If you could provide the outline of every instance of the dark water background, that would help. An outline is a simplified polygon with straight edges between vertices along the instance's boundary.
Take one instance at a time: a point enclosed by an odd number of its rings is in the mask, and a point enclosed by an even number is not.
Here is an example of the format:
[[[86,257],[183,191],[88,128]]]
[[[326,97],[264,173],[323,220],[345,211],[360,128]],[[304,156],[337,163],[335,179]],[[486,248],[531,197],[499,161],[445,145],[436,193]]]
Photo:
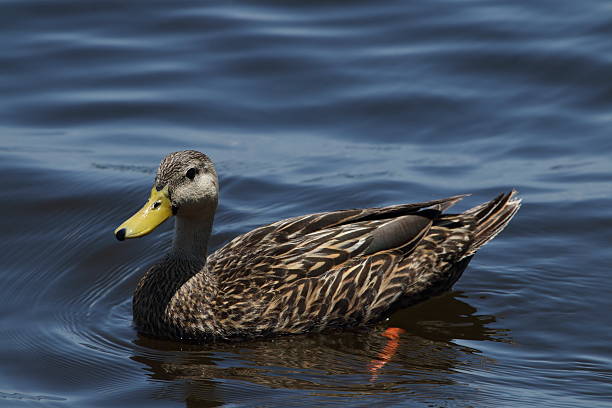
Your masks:
[[[385,406],[489,406],[608,407],[612,405],[612,8],[610,1],[482,1],[331,2],[63,1],[0,0],[0,353],[0,406],[107,407],[311,406],[318,405]],[[142,239],[118,244],[111,231],[146,200],[156,166],[165,153],[185,148],[201,149],[217,162],[222,188],[213,246],[256,226],[282,218],[318,211],[424,200],[469,192],[474,194],[460,205],[465,209],[514,186],[520,190],[525,204],[508,229],[478,254],[452,293],[400,312],[381,327],[354,333],[311,335],[223,345],[196,346],[141,338],[131,327],[131,293],[144,267],[170,246],[171,224]],[[406,330],[395,343],[380,335],[386,326]]]

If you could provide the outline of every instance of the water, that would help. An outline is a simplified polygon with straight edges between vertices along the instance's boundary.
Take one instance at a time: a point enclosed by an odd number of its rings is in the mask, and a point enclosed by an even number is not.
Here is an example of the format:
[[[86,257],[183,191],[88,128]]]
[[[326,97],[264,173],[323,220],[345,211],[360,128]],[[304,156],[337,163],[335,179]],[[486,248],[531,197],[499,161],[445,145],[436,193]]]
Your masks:
[[[463,1],[259,3],[255,2],[21,1],[0,1],[0,22],[3,50],[0,54],[0,299],[0,406],[106,407],[315,406],[501,406],[600,407],[612,405],[612,279],[612,113],[612,8],[608,1]],[[201,149],[216,161],[222,189],[213,247],[256,226],[282,218],[318,211],[424,200],[471,192],[464,209],[512,187],[519,189],[525,205],[507,229],[479,253],[452,292],[396,314],[383,325],[355,333],[336,333],[201,346],[151,340],[138,335],[131,326],[131,293],[145,266],[170,246],[171,223],[150,236],[125,243],[116,242],[111,231],[145,201],[158,162],[166,153],[185,148]],[[395,340],[381,336],[386,326],[404,329]]]

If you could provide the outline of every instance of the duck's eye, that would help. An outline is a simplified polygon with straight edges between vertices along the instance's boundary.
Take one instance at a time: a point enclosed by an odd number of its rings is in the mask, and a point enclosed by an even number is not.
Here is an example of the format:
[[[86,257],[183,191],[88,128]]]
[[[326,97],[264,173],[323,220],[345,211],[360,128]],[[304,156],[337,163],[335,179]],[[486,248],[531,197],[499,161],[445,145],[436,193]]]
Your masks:
[[[185,176],[191,180],[193,180],[195,176],[197,173],[197,169],[195,168],[192,168],[188,169],[185,175]]]

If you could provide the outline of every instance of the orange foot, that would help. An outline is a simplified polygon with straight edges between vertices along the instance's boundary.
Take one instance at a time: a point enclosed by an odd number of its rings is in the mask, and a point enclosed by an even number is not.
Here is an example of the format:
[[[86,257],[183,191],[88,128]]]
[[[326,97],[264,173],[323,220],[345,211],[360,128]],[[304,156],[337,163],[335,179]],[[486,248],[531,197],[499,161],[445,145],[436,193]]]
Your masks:
[[[372,360],[369,365],[369,370],[371,375],[370,382],[377,380],[379,370],[390,361],[395,354],[400,342],[400,335],[406,333],[404,329],[393,327],[389,327],[381,335],[389,339],[382,351],[378,354],[377,358]]]

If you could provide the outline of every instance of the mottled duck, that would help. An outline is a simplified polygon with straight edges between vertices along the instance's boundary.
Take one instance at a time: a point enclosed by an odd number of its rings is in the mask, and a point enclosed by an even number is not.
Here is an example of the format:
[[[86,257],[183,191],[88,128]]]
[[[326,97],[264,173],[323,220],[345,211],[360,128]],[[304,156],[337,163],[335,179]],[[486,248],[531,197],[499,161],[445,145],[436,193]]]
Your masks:
[[[178,340],[203,341],[313,332],[331,328],[353,328],[378,322],[399,308],[412,305],[449,290],[458,279],[477,250],[504,229],[521,205],[514,190],[461,213],[449,214],[444,212],[465,196],[457,196],[425,202],[375,208],[342,210],[294,217],[263,226],[235,238],[222,248],[207,256],[207,248],[218,200],[219,183],[213,163],[205,154],[191,150],[170,153],[160,163],[149,199],[142,209],[114,230],[118,240],[146,235],[172,215],[176,218],[173,245],[169,252],[147,270],[135,289],[133,301],[133,320],[138,331],[149,336]]]

